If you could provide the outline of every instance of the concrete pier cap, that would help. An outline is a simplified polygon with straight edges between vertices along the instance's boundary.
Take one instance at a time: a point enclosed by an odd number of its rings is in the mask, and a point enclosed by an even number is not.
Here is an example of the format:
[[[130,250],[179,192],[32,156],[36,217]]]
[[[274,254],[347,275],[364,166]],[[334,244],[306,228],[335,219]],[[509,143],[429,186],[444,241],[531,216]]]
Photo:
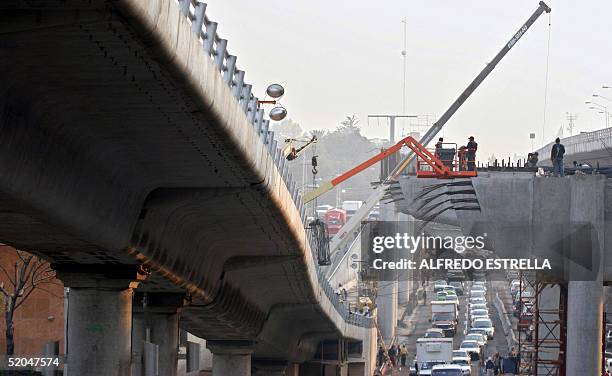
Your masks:
[[[243,340],[208,340],[206,346],[213,354],[213,363],[212,376],[247,376],[251,375],[251,356],[253,352],[254,342]]]

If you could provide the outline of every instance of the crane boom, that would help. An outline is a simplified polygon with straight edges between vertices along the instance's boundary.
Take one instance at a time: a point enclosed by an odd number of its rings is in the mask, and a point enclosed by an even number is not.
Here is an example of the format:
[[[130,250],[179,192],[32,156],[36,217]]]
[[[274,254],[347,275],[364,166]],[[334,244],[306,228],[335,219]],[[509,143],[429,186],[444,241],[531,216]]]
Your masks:
[[[551,13],[551,8],[541,0],[539,6],[534,12],[497,54],[476,77],[444,113],[437,122],[436,121],[422,137],[419,142],[426,146],[439,132],[452,116],[470,96],[486,78],[503,58],[516,44],[525,33],[544,12]],[[364,203],[339,231],[332,240],[330,246],[330,252],[333,254],[350,237],[346,236],[355,230],[376,204],[384,195],[386,187],[381,183],[370,195]],[[334,183],[336,179],[322,184],[318,188],[303,195],[304,202],[307,203],[324,193],[332,189],[339,182]],[[395,178],[415,157],[415,153],[411,151],[404,159],[392,172],[387,179]]]
[[[456,111],[460,108],[471,95],[493,70],[496,66],[539,17],[544,12],[549,13],[552,9],[541,0],[539,6],[535,11],[522,26],[512,37],[497,54],[476,77],[444,113],[437,122],[432,125],[419,141],[422,145],[426,145],[431,142]],[[340,179],[344,174],[339,177],[327,182],[322,183],[318,188],[310,192],[305,193],[303,197],[304,203],[308,203],[324,193],[332,189],[338,184],[345,179]],[[392,176],[396,176],[414,157],[414,153],[410,152],[404,160],[397,166],[402,168],[394,171]]]

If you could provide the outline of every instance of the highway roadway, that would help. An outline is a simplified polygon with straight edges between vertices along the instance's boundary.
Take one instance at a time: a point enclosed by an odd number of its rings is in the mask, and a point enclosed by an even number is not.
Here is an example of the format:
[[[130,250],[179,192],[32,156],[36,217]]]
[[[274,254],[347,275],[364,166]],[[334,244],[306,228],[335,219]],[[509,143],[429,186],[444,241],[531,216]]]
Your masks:
[[[403,320],[398,328],[398,343],[407,345],[409,353],[407,365],[413,365],[416,351],[416,340],[424,335],[425,331],[432,327],[429,321],[431,313],[431,306],[429,298],[426,305],[420,304],[416,307],[412,314],[406,316]],[[487,301],[491,315],[495,328],[495,333],[494,338],[488,341],[485,350],[485,356],[491,356],[499,351],[501,355],[506,355],[509,351],[506,339],[503,332],[499,315],[493,304],[494,293],[495,289],[507,285],[502,282],[487,282]],[[459,297],[460,302],[459,327],[457,333],[454,337],[454,349],[458,349],[464,335],[465,327],[467,320],[466,316],[467,312],[467,296],[469,289],[466,288],[466,295]],[[392,374],[394,375],[409,376],[409,369],[397,369]],[[479,362],[473,362],[472,376],[479,376],[478,370],[480,366]],[[434,297],[433,284],[431,281],[427,287],[427,297]]]

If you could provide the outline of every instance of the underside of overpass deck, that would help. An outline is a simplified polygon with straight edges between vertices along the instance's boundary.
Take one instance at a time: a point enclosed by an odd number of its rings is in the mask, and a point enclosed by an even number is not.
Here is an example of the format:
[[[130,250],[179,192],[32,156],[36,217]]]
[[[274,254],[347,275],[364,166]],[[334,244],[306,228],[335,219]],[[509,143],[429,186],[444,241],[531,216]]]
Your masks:
[[[189,303],[181,314],[183,328],[205,339],[255,340],[255,356],[303,361],[312,357],[320,340],[339,337],[343,329],[357,338],[360,331],[339,321],[317,282],[315,267],[298,211],[269,154],[207,55],[196,50],[200,43],[173,1],[151,1],[157,8],[154,28],[130,1],[71,2],[42,2],[8,1],[0,7],[0,159],[0,212],[0,241],[40,254],[61,269],[88,268],[110,274],[116,265],[145,265],[152,274],[140,285],[139,291],[184,292]]]

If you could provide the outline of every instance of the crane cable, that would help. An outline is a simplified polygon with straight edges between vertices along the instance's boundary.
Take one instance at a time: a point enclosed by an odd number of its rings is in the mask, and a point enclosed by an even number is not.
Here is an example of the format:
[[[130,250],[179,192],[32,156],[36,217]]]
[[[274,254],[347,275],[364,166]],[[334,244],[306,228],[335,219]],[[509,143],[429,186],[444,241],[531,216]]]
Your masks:
[[[548,13],[549,22],[548,23],[547,51],[546,58],[546,68],[545,79],[544,102],[543,120],[542,131],[542,148],[545,144],[545,135],[546,121],[548,98],[548,92],[549,70],[550,51],[551,29],[551,13]]]

